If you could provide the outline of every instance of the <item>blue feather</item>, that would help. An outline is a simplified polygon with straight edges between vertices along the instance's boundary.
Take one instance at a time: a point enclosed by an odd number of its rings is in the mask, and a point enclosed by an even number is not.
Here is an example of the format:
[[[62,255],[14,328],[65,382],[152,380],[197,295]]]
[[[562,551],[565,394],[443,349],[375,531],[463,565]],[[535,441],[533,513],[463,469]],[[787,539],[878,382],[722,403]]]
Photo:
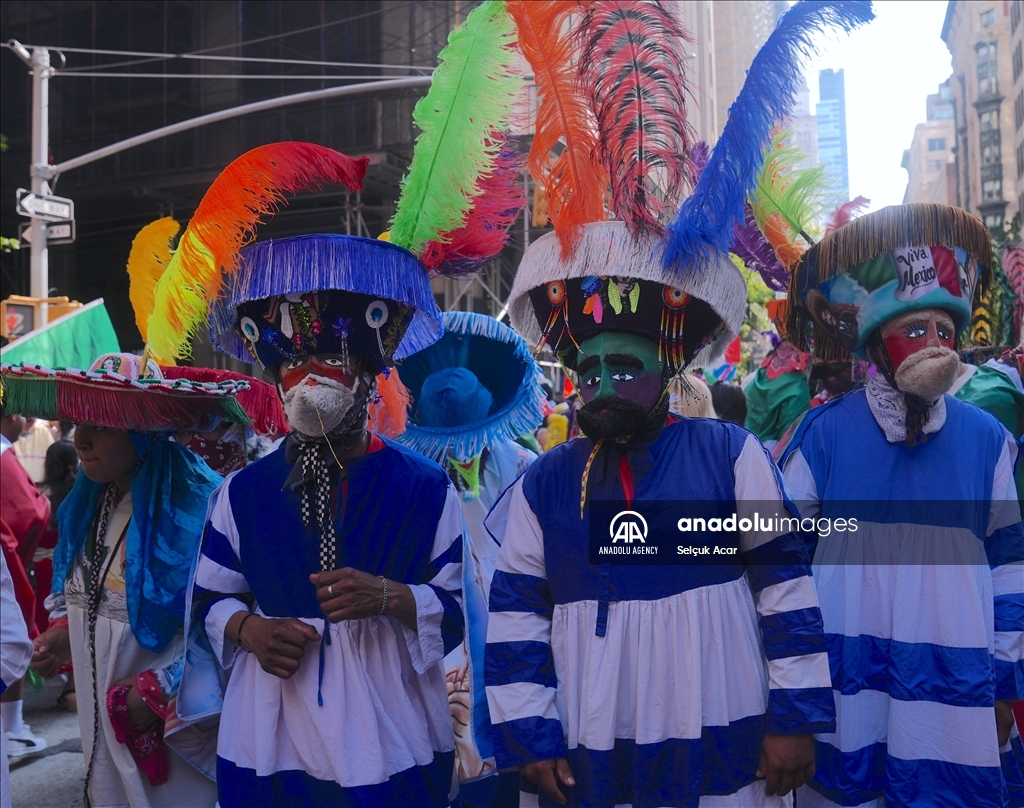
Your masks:
[[[662,266],[680,276],[707,266],[713,251],[728,252],[735,225],[743,222],[746,198],[754,186],[773,127],[791,115],[802,74],[802,61],[814,51],[813,38],[819,32],[834,28],[849,31],[874,19],[870,1],[830,0],[826,2],[802,1],[791,8],[780,20],[775,30],[753,60],[742,90],[731,108],[725,128],[691,196],[684,201],[663,239]]]

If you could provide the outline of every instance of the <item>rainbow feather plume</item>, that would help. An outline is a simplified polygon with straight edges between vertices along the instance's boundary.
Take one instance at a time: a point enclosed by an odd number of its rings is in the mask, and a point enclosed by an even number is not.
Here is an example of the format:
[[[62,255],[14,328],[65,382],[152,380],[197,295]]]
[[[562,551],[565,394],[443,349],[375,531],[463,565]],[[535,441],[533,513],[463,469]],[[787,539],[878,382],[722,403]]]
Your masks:
[[[171,243],[180,230],[180,224],[171,217],[164,217],[143,227],[133,240],[127,264],[129,279],[129,297],[135,314],[136,324],[144,342],[148,341],[149,320],[154,311],[156,286],[172,258]],[[154,357],[159,364],[173,364],[158,357]]]
[[[439,241],[463,227],[475,199],[487,184],[481,179],[493,175],[498,167],[502,143],[491,138],[495,132],[507,132],[517,95],[524,86],[516,68],[515,29],[502,0],[487,0],[471,12],[463,23],[450,34],[448,44],[440,53],[441,64],[435,69],[429,93],[416,104],[413,115],[420,132],[389,233],[389,240],[419,256],[430,242]]]
[[[491,173],[479,179],[470,210],[463,225],[458,229],[429,242],[420,256],[425,267],[433,274],[456,276],[470,274],[479,270],[507,245],[510,229],[527,203],[521,172],[523,159],[511,145],[506,145],[500,153],[495,167]]]
[[[608,180],[603,165],[596,157],[598,137],[597,123],[590,105],[585,98],[576,92],[577,68],[574,58],[574,38],[566,25],[568,15],[588,9],[590,2],[581,3],[576,0],[512,0],[508,5],[508,12],[516,23],[519,47],[533,70],[539,99],[534,135],[527,162],[531,175],[547,192],[549,218],[561,243],[563,259],[569,256],[584,224],[604,219],[604,193]],[[552,160],[552,153],[560,143],[565,144],[560,154]]]
[[[840,205],[830,213],[826,227],[826,235],[830,234],[836,230],[852,221],[862,210],[870,204],[870,200],[863,196],[859,196],[854,199],[846,202]]]
[[[810,245],[804,230],[827,209],[827,199],[831,195],[826,165],[819,163],[802,169],[795,166],[805,158],[799,149],[787,143],[789,133],[783,132],[776,135],[766,153],[755,187],[749,197],[750,210],[757,225],[775,249],[780,261],[790,269]],[[802,238],[805,245],[798,245],[797,238]]]
[[[285,194],[311,189],[318,190],[326,183],[341,184],[353,192],[361,187],[369,158],[353,159],[328,148],[301,142],[280,142],[256,148],[240,156],[225,168],[205,194],[155,288],[154,310],[148,322],[148,349],[154,356],[186,358],[191,354],[190,339],[206,323],[208,307],[222,289],[223,275],[236,271],[239,250],[252,239],[255,226],[285,203]]]
[[[633,235],[651,233],[662,235],[674,200],[691,175],[687,160],[691,142],[686,121],[683,46],[689,38],[670,9],[658,1],[604,0],[589,7],[581,29],[580,81],[595,112],[599,130],[598,154],[611,180],[611,209]]]
[[[791,114],[802,73],[803,60],[814,51],[813,40],[817,33],[831,29],[851,30],[874,19],[870,3],[853,0],[830,0],[823,2],[802,1],[788,10],[754,59],[740,94],[730,109],[729,118],[694,192],[681,205],[663,240],[663,265],[681,274],[701,270],[707,266],[713,251],[727,252],[736,223],[743,221],[746,198],[755,186],[764,151],[770,145],[772,129]]]

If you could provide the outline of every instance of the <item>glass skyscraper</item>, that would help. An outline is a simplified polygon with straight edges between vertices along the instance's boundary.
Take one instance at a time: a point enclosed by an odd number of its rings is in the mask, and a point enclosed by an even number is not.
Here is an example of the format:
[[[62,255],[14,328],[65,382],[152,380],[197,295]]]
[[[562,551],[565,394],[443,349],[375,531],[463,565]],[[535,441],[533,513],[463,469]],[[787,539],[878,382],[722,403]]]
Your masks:
[[[818,144],[818,160],[826,165],[837,194],[843,200],[849,199],[849,183],[845,105],[844,73],[842,69],[835,71],[828,69],[819,72],[819,90],[820,100],[816,106]]]

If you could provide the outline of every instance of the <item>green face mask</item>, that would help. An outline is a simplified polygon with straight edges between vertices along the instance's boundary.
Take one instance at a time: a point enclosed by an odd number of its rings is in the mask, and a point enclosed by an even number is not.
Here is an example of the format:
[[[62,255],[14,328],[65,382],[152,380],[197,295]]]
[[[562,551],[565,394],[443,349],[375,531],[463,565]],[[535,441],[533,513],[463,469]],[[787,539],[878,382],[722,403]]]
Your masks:
[[[583,341],[580,346],[578,362],[578,388],[585,404],[597,399],[617,397],[631,401],[647,411],[652,410],[662,393],[662,367],[657,344],[651,340],[631,334],[619,332],[607,332]]]

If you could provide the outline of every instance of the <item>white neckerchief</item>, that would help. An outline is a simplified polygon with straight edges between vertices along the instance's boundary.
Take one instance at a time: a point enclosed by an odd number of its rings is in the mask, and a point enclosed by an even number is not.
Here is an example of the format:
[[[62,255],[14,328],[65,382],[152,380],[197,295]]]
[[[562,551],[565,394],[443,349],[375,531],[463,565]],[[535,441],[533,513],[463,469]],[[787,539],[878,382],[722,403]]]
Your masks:
[[[885,434],[889,443],[904,443],[906,438],[906,404],[903,392],[891,386],[882,374],[877,374],[869,380],[866,389],[867,402],[872,415]],[[944,424],[946,417],[946,409],[943,395],[931,404],[929,420],[923,429],[924,434],[936,433]]]

